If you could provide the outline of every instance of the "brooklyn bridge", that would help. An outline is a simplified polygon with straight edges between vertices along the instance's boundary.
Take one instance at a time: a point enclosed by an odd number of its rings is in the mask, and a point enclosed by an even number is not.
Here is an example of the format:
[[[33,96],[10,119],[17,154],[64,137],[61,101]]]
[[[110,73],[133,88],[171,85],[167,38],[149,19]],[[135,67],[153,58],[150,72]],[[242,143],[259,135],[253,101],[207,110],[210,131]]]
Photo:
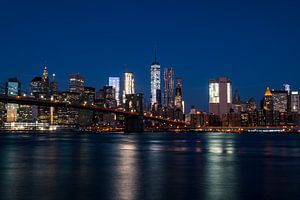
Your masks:
[[[145,113],[141,110],[140,112],[130,112],[123,109],[118,109],[108,108],[100,106],[95,105],[91,105],[84,103],[77,103],[61,102],[57,100],[48,100],[34,99],[29,97],[23,96],[12,96],[0,94],[0,102],[5,103],[9,103],[23,105],[31,105],[47,107],[62,108],[70,108],[83,110],[87,110],[104,113],[110,113],[124,116],[125,120],[124,127],[124,132],[143,132],[145,125],[145,121],[152,121],[158,123],[167,129],[186,129],[190,126],[188,122],[166,118],[160,116],[156,116],[151,114]]]

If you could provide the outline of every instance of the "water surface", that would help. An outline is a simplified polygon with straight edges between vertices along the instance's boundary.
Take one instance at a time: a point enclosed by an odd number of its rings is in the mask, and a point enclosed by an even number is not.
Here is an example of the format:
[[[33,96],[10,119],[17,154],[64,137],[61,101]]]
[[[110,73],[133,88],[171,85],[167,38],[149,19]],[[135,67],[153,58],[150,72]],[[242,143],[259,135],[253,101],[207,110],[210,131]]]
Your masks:
[[[186,134],[164,133],[141,134],[22,134],[1,133],[0,138],[0,199],[158,199],[300,199],[300,134],[228,134],[216,133],[202,134],[190,133]]]

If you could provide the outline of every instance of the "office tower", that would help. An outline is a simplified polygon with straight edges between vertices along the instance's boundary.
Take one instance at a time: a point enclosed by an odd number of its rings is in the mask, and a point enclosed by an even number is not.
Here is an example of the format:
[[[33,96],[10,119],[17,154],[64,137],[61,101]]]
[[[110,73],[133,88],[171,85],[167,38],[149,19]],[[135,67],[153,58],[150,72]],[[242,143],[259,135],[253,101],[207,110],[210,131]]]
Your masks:
[[[70,75],[69,80],[69,91],[72,92],[77,93],[81,95],[83,95],[84,91],[84,78],[79,74],[72,74],[74,75]]]
[[[270,125],[274,125],[274,118],[273,101],[273,95],[270,90],[268,86],[267,88],[262,102],[262,109],[263,109],[262,113],[262,117],[257,116],[259,117],[260,126],[261,125],[265,125],[269,126]]]
[[[182,112],[183,110],[183,98],[182,94],[183,96],[182,91],[182,79],[178,77],[176,79],[176,89],[175,104],[176,108],[181,110]]]
[[[21,94],[21,85],[17,78],[10,78],[6,83],[5,91],[6,95],[11,96],[20,96]],[[18,111],[19,105],[17,104],[8,103],[7,106],[7,122],[16,122],[18,117]]]
[[[58,124],[73,125],[78,123],[79,113],[78,109],[66,107],[59,107],[57,113],[58,111]],[[73,104],[78,104],[80,103],[81,95],[78,93],[66,91],[60,93],[58,98],[60,102],[68,103]]]
[[[89,105],[92,105],[94,103],[95,95],[95,88],[91,87],[84,87],[84,89],[83,102]]]
[[[164,104],[166,107],[173,108],[174,106],[174,72],[173,68],[164,68]]]
[[[264,95],[263,104],[263,110],[268,111],[274,110],[273,109],[273,100],[271,91],[268,86]]]
[[[224,77],[220,77],[220,78],[214,80],[210,80],[209,83],[209,112],[212,114],[221,116],[229,112],[232,102],[232,89],[231,82],[228,78]]]
[[[242,102],[239,94],[238,89],[236,89],[233,97],[231,108],[232,108],[231,110],[236,113],[240,113],[246,111],[247,107],[247,103]]]
[[[55,98],[59,97],[58,96],[58,84],[56,80],[56,75],[54,74],[52,74],[52,79],[50,83],[50,95],[54,97]]]
[[[159,101],[161,97],[161,93],[160,95],[161,89],[160,91],[161,84],[160,69],[160,65],[158,61],[157,62],[156,52],[155,50],[155,55],[154,62],[152,63],[150,67],[151,83],[151,91],[150,98],[151,106],[153,106],[155,104],[160,104],[161,102]]]
[[[288,108],[288,91],[282,90],[273,90],[271,91],[273,102],[273,110],[276,111],[281,112],[279,113],[287,112]]]
[[[42,88],[43,92],[46,96],[47,99],[49,96],[50,89],[49,84],[48,71],[46,66],[44,66],[42,77]]]
[[[237,88],[235,91],[235,93],[233,97],[233,102],[231,103],[236,104],[240,104],[241,102],[240,96]]]
[[[246,111],[250,112],[254,112],[257,108],[256,101],[252,96],[246,103]]]
[[[78,110],[78,124],[86,126],[92,124],[93,122],[94,111],[90,110]],[[85,105],[94,105],[95,99],[95,88],[91,87],[84,87],[84,93],[81,97],[80,101]]]
[[[124,84],[123,99],[123,103],[127,102],[126,101],[126,95],[130,94],[134,94],[135,93],[134,76],[132,72],[125,72],[124,75]]]
[[[120,77],[109,77],[109,86],[112,86],[115,90],[115,98],[117,102],[118,107],[120,104]]]
[[[299,93],[298,91],[291,91],[290,96],[290,111],[295,113],[299,113],[300,109],[299,110],[300,106]]]
[[[43,85],[42,81],[42,77],[38,77],[38,76],[34,78],[33,78],[30,83],[31,94],[37,98],[37,99],[40,98],[41,95],[46,95],[43,92],[43,88],[42,83]]]

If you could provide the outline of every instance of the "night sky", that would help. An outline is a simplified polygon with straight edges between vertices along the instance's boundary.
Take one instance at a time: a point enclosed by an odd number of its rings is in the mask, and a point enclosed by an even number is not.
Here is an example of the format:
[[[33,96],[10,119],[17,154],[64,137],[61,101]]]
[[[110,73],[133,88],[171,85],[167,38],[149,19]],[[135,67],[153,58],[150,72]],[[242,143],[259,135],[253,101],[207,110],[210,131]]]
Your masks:
[[[267,86],[281,90],[283,83],[289,83],[295,91],[300,89],[299,69],[300,65],[300,0],[289,1],[285,0],[271,1],[256,0],[242,1],[215,1],[211,0],[203,1],[153,1],[128,1],[124,0],[94,1],[30,1],[1,0],[0,9],[0,83],[4,82],[10,77],[17,77],[23,82],[22,89],[28,90],[30,81],[33,77],[42,74],[42,65],[47,64],[50,74],[56,73],[60,89],[64,91],[67,87],[69,74],[78,72],[86,78],[87,85],[99,88],[107,84],[109,76],[121,76],[125,70],[135,72],[136,90],[144,93],[148,101],[150,90],[150,65],[154,57],[154,47],[158,47],[158,58],[162,67],[171,66],[175,68],[175,75],[183,78],[184,88],[184,99],[188,106],[195,105],[199,108],[207,110],[208,93],[208,80],[221,76],[228,76],[233,81],[233,89],[238,88],[244,101],[253,96],[259,101]]]

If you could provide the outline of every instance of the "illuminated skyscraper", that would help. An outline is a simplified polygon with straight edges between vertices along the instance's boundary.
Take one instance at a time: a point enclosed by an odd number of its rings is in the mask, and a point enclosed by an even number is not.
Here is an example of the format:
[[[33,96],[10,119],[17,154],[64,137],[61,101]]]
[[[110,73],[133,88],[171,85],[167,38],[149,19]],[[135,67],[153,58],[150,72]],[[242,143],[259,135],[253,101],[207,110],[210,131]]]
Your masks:
[[[21,90],[21,85],[17,78],[10,78],[6,83],[6,88],[5,86],[6,91],[6,95],[11,96],[20,96]],[[16,122],[18,117],[18,108],[19,108],[18,104],[7,103],[7,122]]]
[[[264,123],[263,125],[273,125],[274,123],[274,118],[273,101],[273,95],[269,88],[268,86],[265,93],[262,101],[262,105],[263,115],[264,116],[260,121]]]
[[[164,105],[168,107],[173,108],[174,106],[174,72],[173,68],[164,68]]]
[[[109,77],[109,86],[112,86],[115,90],[115,98],[117,102],[118,107],[120,104],[120,77]]]
[[[125,72],[124,75],[124,84],[123,99],[123,103],[127,102],[126,101],[126,95],[130,94],[134,94],[135,93],[134,76],[132,72]]]
[[[69,82],[69,91],[72,92],[79,93],[77,94],[83,95],[84,91],[84,79],[81,75],[77,74],[73,74],[75,75],[70,75]]]
[[[49,85],[48,71],[46,66],[44,66],[42,77],[42,88],[44,95],[45,93],[46,98],[49,97],[50,88]]]
[[[52,74],[52,79],[50,83],[50,93],[53,97],[57,98],[58,94],[58,84],[55,78],[56,75],[54,74]]]
[[[232,102],[232,89],[231,82],[228,78],[224,77],[217,78],[219,79],[209,81],[209,112],[220,116],[229,112]]]
[[[264,95],[263,103],[263,107],[262,109],[266,111],[270,111],[273,110],[273,101],[272,94],[269,88],[268,86]]]
[[[295,113],[299,113],[300,111],[300,107],[299,92],[297,91],[291,91],[290,96],[290,111]]]
[[[288,91],[284,90],[273,90],[271,91],[273,102],[273,110],[276,111],[281,112],[279,113],[287,112],[288,108]]]
[[[160,88],[161,86],[160,68],[160,65],[158,61],[157,62],[156,51],[155,52],[155,57],[154,61],[151,65],[150,67],[151,75],[151,93],[150,97],[151,105],[155,105],[153,104],[158,103],[160,104],[160,100],[161,94],[157,94],[161,92]]]
[[[179,110],[183,111],[183,105],[182,90],[182,79],[178,77],[176,79],[176,89],[175,104],[176,108],[181,109]]]

